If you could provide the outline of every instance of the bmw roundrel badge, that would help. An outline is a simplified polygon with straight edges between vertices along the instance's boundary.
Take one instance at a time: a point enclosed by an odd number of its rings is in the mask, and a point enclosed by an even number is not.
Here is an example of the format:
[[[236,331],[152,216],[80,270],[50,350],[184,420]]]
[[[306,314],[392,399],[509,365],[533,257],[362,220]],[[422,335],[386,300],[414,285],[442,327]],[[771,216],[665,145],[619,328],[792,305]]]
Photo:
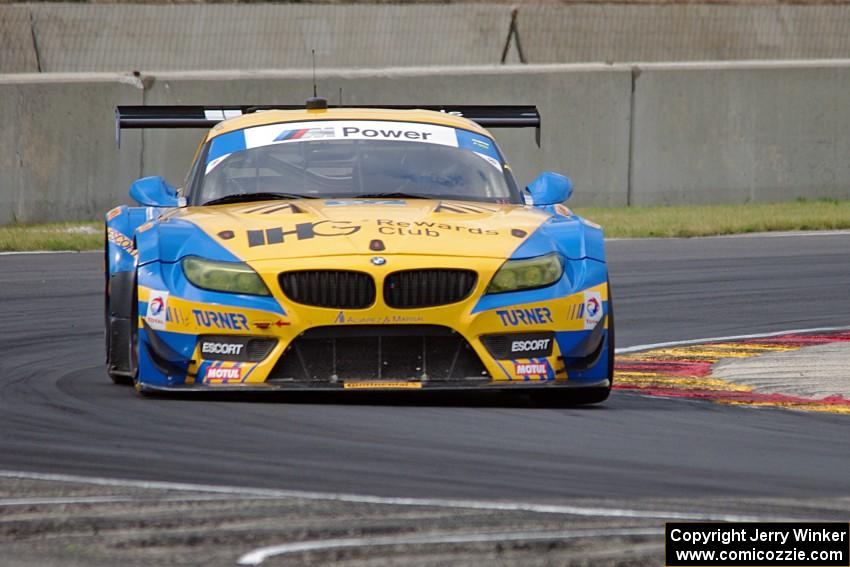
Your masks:
[[[376,266],[380,266],[386,264],[386,260],[384,257],[376,256],[371,258],[371,263]]]

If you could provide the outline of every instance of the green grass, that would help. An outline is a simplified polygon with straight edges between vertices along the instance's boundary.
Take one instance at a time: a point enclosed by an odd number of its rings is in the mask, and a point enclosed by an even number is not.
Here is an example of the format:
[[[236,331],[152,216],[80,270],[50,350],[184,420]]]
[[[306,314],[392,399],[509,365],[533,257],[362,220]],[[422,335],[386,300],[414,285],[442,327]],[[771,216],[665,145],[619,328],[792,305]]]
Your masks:
[[[622,208],[576,207],[575,212],[603,226],[607,237],[689,237],[775,231],[850,229],[850,201],[821,200],[815,201],[798,200],[794,202],[767,204],[688,206],[620,207]],[[103,247],[103,228],[100,222],[62,223],[34,225],[12,225],[0,227],[0,251],[67,250],[95,250]]]
[[[607,237],[689,237],[775,231],[830,230],[850,228],[850,201],[821,200],[815,201],[798,200],[793,202],[766,204],[685,206],[662,206],[607,208],[575,207],[575,212],[603,226]]]
[[[93,222],[79,223],[57,223],[34,225],[14,225],[0,226],[0,251],[81,250],[103,249],[104,236],[102,222]]]

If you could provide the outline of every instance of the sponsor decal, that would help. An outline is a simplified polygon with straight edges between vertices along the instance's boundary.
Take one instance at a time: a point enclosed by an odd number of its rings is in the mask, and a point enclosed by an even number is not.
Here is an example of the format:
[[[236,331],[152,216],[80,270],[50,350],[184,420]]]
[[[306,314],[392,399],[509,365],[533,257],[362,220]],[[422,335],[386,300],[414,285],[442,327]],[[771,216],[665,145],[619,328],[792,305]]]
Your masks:
[[[336,133],[334,127],[330,126],[331,127],[319,127],[284,130],[273,140],[276,142],[299,140],[328,138],[332,139],[336,137]]]
[[[471,138],[471,144],[476,147],[487,150],[490,150],[491,144],[485,140],[480,138]]]
[[[242,378],[242,368],[238,366],[232,367],[209,366],[204,375],[204,382],[219,382],[223,383],[234,382],[241,382]]]
[[[495,159],[500,170],[501,168],[501,157],[496,150],[492,140],[480,135],[464,130],[458,130],[457,135],[459,147],[463,149],[470,150],[476,153],[486,155],[491,158]]]
[[[193,309],[192,312],[194,316],[195,323],[199,326],[210,328],[234,330],[249,330],[247,318],[245,315],[238,313],[228,313],[212,310],[207,310]]]
[[[435,135],[436,131],[424,125],[421,127],[412,125],[405,127],[394,127],[386,124],[374,123],[376,124],[358,125],[348,125],[341,128],[343,139],[370,139],[393,140],[416,141],[429,142]],[[454,133],[449,128],[443,128],[440,130],[447,130],[453,135]],[[453,145],[457,144],[456,139]]]
[[[361,381],[359,382],[343,382],[344,389],[422,389],[422,382],[401,382],[379,381]]]
[[[124,251],[132,256],[136,257],[138,253],[134,245],[132,240],[117,230],[111,227],[107,227],[107,238],[109,242],[114,244]]]
[[[239,132],[244,136],[244,143],[240,143],[238,149],[252,148],[276,144],[302,141],[339,139],[362,140],[379,140],[430,143],[458,147],[458,134],[454,128],[429,124],[392,122],[386,121],[341,120],[331,121],[288,123],[282,132],[280,124],[274,124],[249,128]],[[222,153],[217,153],[212,157],[219,157]],[[228,148],[231,152],[237,150]]]
[[[244,347],[244,344],[217,342],[203,342],[201,350],[203,354],[239,355]]]
[[[549,331],[542,332],[532,332],[482,335],[481,340],[492,356],[498,360],[512,360],[539,357],[546,357],[551,356],[555,342],[553,333]]]
[[[152,291],[148,300],[146,316],[145,318],[148,325],[152,328],[158,330],[164,330],[166,325],[168,306],[169,292]]]
[[[377,219],[378,233],[386,235],[437,237],[443,236],[444,232],[449,232],[476,235],[496,236],[500,234],[498,230],[492,229],[485,229],[473,226],[456,225],[431,221],[397,221],[389,219]]]
[[[271,228],[263,230],[247,230],[248,247],[261,246],[284,243],[288,237],[298,240],[305,240],[317,237],[326,237],[349,236],[359,231],[362,227],[349,221],[327,221],[299,223],[292,228],[287,230],[282,227]]]
[[[552,323],[553,320],[550,309],[545,307],[538,307],[536,308],[513,309],[503,310],[497,310],[496,313],[498,315],[503,326],[533,325],[538,324]]]
[[[510,349],[511,353],[525,353],[531,351],[537,352],[538,351],[545,351],[549,349],[552,339],[550,338],[542,338],[544,339],[515,340],[511,341],[511,347]]]
[[[548,361],[544,361],[538,362],[514,362],[515,372],[517,375],[526,376],[540,375],[544,376],[548,375],[550,368]]]
[[[347,315],[341,310],[334,319],[334,324],[393,324],[416,323],[424,321],[424,317],[420,315],[402,315],[372,316],[361,316]]]
[[[121,209],[120,207],[116,207],[107,212],[106,218],[107,222],[113,219],[121,213]]]
[[[598,292],[584,292],[584,329],[593,329],[603,317],[603,311],[601,294]]]

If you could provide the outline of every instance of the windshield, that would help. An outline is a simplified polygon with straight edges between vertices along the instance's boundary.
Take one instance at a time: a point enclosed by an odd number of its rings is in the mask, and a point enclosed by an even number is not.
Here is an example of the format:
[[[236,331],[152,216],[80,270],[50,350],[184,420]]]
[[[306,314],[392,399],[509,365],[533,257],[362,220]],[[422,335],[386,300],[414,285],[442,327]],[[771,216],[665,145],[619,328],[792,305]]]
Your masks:
[[[214,138],[203,155],[204,167],[199,167],[189,202],[196,204],[268,198],[401,197],[455,199],[507,203],[521,203],[515,184],[492,139],[474,132],[431,124],[384,121],[356,121],[350,120],[273,124],[231,132]]]

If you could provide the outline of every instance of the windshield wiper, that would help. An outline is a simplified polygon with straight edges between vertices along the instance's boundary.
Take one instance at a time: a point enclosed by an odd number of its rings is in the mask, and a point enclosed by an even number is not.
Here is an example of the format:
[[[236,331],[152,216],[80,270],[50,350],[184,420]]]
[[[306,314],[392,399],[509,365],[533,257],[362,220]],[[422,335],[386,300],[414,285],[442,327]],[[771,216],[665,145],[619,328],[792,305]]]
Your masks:
[[[311,199],[317,198],[313,196],[288,193],[259,192],[261,193],[245,193],[233,194],[211,200],[204,203],[204,205],[214,205],[231,203],[273,200]]]
[[[353,198],[396,198],[419,199],[433,199],[434,197],[426,195],[419,195],[400,192],[385,192],[383,193],[375,193],[355,195]]]

